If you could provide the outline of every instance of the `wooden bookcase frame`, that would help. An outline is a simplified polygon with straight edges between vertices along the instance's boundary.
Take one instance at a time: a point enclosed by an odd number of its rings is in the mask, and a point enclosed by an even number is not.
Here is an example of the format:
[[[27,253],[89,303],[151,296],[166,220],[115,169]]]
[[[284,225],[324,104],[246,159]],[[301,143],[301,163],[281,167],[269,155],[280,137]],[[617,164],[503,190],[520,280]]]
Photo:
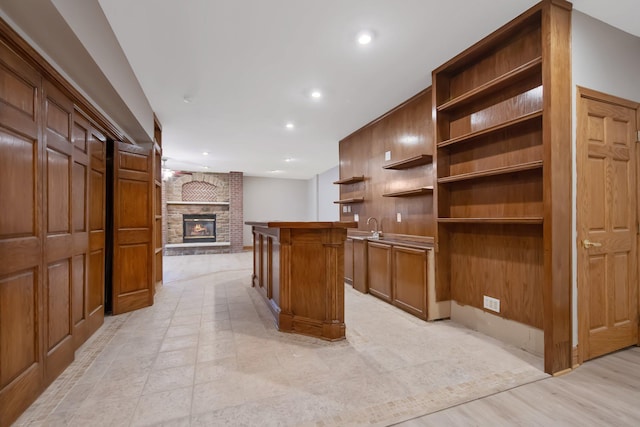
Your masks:
[[[570,39],[571,4],[563,0],[544,0],[504,26],[433,71],[433,110],[436,150],[434,157],[437,181],[434,191],[437,202],[438,223],[436,241],[437,301],[463,299],[462,303],[482,309],[482,295],[493,289],[503,298],[504,309],[500,316],[544,329],[544,372],[555,374],[571,368],[572,333],[571,290],[571,63]]]

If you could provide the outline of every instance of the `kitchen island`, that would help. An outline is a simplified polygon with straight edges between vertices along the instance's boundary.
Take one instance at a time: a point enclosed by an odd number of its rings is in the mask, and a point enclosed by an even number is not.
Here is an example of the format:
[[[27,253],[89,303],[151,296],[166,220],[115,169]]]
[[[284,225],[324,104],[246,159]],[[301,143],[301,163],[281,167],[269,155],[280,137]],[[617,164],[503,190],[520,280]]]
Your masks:
[[[344,306],[344,244],[347,234],[347,228],[356,228],[357,222],[245,222],[252,227],[253,239],[253,266],[252,285],[261,293],[274,316],[279,331],[298,333],[333,341],[345,339]]]

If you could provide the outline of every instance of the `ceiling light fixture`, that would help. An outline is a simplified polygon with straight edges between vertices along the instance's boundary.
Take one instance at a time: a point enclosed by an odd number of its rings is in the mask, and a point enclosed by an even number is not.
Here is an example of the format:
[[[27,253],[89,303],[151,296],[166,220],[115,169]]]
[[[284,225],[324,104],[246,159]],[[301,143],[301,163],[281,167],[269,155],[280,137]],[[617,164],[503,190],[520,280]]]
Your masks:
[[[322,93],[318,90],[313,90],[310,95],[314,99],[320,99],[322,97]]]
[[[289,157],[287,158],[285,158],[284,161],[288,163],[293,161],[296,159]]]
[[[373,33],[370,31],[366,31],[366,30],[358,33],[357,38],[357,42],[362,45],[366,45],[372,42],[373,38]]]
[[[288,129],[292,129],[294,128],[294,124],[290,122],[286,123],[285,127]]]
[[[204,156],[208,156],[210,154],[208,152],[204,152],[202,153]]]
[[[186,95],[183,99],[183,101],[186,105],[187,104],[191,103],[191,98],[187,96]]]

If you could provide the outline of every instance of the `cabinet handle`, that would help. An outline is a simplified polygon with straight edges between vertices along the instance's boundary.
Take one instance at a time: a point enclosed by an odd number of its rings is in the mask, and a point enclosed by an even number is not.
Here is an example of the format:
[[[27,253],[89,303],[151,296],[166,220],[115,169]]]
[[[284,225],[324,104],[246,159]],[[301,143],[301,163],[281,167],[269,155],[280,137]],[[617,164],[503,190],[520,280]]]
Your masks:
[[[603,246],[602,245],[602,244],[597,242],[593,242],[587,239],[585,239],[582,241],[584,248],[599,247]]]

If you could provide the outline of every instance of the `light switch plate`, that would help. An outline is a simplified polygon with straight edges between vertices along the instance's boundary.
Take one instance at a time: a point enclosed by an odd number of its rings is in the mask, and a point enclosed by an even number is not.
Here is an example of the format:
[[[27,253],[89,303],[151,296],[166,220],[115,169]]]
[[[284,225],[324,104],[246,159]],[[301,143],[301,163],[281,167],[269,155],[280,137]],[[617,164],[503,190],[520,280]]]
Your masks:
[[[359,221],[359,216],[356,212],[356,214],[354,214],[354,221],[357,222]]]
[[[397,217],[396,219],[399,224],[402,220],[401,213],[397,213]]]
[[[387,161],[391,160],[391,151],[386,151],[385,154],[385,161]]]

